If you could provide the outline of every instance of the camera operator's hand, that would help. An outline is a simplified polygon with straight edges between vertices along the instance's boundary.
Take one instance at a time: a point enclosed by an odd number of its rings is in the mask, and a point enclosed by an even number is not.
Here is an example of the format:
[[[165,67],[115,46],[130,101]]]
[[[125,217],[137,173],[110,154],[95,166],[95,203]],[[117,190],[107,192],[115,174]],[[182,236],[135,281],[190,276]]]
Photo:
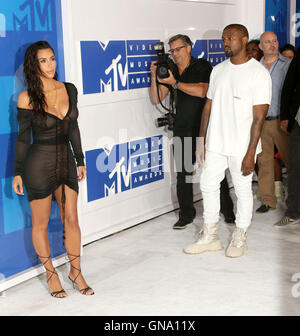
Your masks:
[[[158,78],[158,81],[161,83],[169,85],[174,85],[176,83],[176,79],[174,77],[172,72],[170,71],[172,70],[168,70],[169,73],[169,77],[165,78],[161,79],[163,78]]]
[[[163,85],[157,85],[156,79],[157,63],[156,61],[152,61],[150,66],[151,78],[150,95],[151,93],[152,100],[154,104],[158,104],[165,99],[165,98],[169,92],[169,89]]]
[[[204,141],[204,137],[199,137],[197,138],[196,151],[196,156],[197,162],[201,165],[199,166],[203,167],[205,159],[205,150]]]
[[[157,63],[156,61],[152,61],[150,67],[151,77],[152,81],[156,81],[156,77]]]

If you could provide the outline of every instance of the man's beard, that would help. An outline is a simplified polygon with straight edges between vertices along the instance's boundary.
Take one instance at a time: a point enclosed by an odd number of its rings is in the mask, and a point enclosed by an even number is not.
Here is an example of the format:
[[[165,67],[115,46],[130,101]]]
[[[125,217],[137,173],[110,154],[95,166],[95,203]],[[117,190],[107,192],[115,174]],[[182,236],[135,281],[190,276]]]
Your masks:
[[[232,50],[230,49],[226,49],[224,50],[227,57],[231,57],[234,56]]]

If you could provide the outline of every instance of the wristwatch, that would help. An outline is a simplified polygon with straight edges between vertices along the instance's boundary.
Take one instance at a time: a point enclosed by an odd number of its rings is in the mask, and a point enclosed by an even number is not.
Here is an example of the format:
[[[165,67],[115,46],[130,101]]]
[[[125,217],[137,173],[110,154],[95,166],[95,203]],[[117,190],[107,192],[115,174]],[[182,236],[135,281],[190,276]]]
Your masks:
[[[172,87],[174,90],[177,89],[179,81],[177,79],[176,81],[172,86]]]

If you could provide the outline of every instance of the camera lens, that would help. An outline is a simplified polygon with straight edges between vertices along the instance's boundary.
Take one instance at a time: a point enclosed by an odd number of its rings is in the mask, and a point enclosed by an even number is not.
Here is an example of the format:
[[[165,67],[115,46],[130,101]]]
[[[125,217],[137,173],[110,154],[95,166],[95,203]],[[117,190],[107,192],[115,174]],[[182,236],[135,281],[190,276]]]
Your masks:
[[[160,78],[165,78],[169,77],[168,68],[164,66],[159,66],[157,70],[157,76]]]

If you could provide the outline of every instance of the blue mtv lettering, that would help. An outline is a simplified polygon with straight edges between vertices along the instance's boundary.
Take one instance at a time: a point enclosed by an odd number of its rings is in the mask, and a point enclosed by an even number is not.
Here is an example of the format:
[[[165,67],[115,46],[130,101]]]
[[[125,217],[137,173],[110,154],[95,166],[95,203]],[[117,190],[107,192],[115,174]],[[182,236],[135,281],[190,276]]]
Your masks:
[[[150,155],[149,160],[150,158],[150,163],[151,167],[155,167],[159,165],[162,165],[163,159],[163,152],[161,151],[155,151],[157,152],[152,152]]]
[[[210,53],[209,56],[209,62],[210,62],[212,66],[214,66],[226,60],[226,54],[224,53]]]
[[[162,135],[150,137],[133,141],[129,143],[120,144],[114,146],[110,149],[106,148],[102,148],[86,152],[87,172],[87,180],[88,202],[109,196],[115,194],[165,178],[164,177],[163,166]]]
[[[162,135],[158,135],[158,136],[149,137],[144,139],[141,139],[130,142],[130,155],[133,156],[143,154],[149,152],[155,151],[161,149],[162,149]]]
[[[82,77],[83,75],[83,93],[85,94],[114,91],[125,90],[127,89],[127,81],[128,71],[126,55],[126,45],[125,41],[108,41],[107,43],[95,41],[81,41]]]
[[[223,41],[219,39],[214,39],[216,40],[208,40],[209,49],[208,52],[211,53],[220,52],[224,52],[223,45]]]
[[[101,148],[101,149],[92,150],[86,152],[86,158],[88,175],[87,180],[88,202],[98,199],[110,196],[110,195],[122,192],[131,188],[131,164],[128,158],[129,154],[128,143],[117,145],[110,150]]]
[[[53,14],[53,2],[49,0],[38,0],[40,1],[32,0],[27,0],[22,3],[19,7],[21,13],[13,13],[13,26],[15,31],[19,31],[23,30],[27,31],[31,30],[32,31],[48,31],[52,30],[51,23],[51,14]],[[28,9],[27,14],[26,11],[27,7]],[[38,20],[35,20],[37,16]]]
[[[156,51],[154,49],[154,44],[157,42],[159,42],[159,40],[128,40],[127,43],[127,55],[156,55]]]
[[[148,142],[149,140],[149,146],[150,144],[151,151],[160,150],[162,149],[162,135],[157,135],[159,136],[154,136],[150,138],[147,138]]]
[[[144,88],[149,87],[151,83],[151,76],[150,71],[149,73],[145,73],[129,74],[128,78],[129,84],[129,89],[133,89]]]
[[[195,58],[197,59],[199,58],[208,59],[208,53],[207,40],[198,40],[194,43],[191,55]]]
[[[150,153],[149,153],[147,154],[146,154],[138,156],[131,158],[131,161],[132,173],[139,171],[141,171],[149,168],[150,166],[151,168]]]
[[[128,57],[128,71],[129,73],[134,72],[149,72],[150,70],[150,68],[151,62],[157,59],[157,57],[152,56],[147,56],[143,57]]]
[[[159,167],[149,169],[145,171],[141,171],[134,174],[132,174],[132,188],[135,188],[141,186],[160,180],[164,178],[163,166],[157,166]]]
[[[142,139],[135,140],[131,142],[130,142],[129,146],[130,150],[130,155],[132,156],[139,155],[150,152],[151,150],[149,140],[150,138],[144,138]]]

